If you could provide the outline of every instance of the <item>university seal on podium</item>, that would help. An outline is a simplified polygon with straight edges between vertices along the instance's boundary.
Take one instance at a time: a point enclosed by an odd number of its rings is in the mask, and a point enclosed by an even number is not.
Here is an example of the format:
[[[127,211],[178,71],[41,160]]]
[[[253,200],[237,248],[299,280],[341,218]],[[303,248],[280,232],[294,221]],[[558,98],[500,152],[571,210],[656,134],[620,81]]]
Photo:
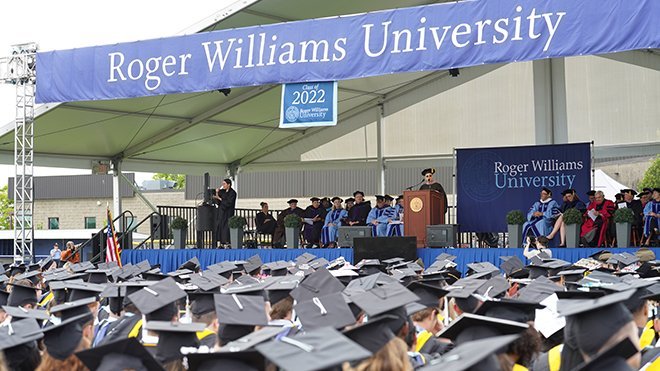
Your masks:
[[[422,210],[423,208],[423,202],[419,197],[415,197],[410,200],[409,206],[412,211],[416,213]]]

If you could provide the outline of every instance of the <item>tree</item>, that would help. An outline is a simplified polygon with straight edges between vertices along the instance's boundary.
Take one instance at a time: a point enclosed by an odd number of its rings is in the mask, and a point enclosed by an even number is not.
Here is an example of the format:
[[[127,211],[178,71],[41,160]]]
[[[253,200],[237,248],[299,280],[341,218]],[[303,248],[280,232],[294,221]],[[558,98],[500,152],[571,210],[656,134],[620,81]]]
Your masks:
[[[13,198],[8,197],[8,186],[6,185],[0,189],[0,230],[8,230],[13,228],[12,220],[13,208]]]
[[[647,187],[653,188],[660,187],[660,155],[657,155],[650,167],[648,168],[638,186],[638,190]]]
[[[159,173],[155,173],[152,178],[155,180],[165,180],[174,181],[175,183],[174,189],[184,189],[185,187],[185,174],[173,174]]]

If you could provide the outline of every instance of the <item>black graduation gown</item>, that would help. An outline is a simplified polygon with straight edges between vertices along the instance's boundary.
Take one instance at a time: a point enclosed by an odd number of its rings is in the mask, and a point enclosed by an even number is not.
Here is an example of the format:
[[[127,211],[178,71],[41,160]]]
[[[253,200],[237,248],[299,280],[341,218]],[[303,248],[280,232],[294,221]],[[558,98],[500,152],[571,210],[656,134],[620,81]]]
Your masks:
[[[422,184],[419,189],[420,190],[424,190],[428,189],[435,190],[441,193],[444,199],[444,204],[445,206],[443,214],[447,212],[448,203],[447,196],[442,185],[437,182],[435,182],[431,184]]]
[[[368,215],[371,210],[371,205],[369,201],[365,202],[359,203],[354,204],[348,212],[348,219],[347,217],[348,222],[353,222],[357,221],[358,223],[353,226],[365,226]]]
[[[274,218],[270,213],[266,214],[260,211],[256,215],[255,219],[257,231],[258,233],[269,234],[273,234],[275,230],[276,226],[276,222]],[[269,223],[265,221],[270,220]]]
[[[235,206],[237,195],[235,191],[231,187],[227,190],[221,189],[218,196],[222,199],[219,204],[219,221],[218,225],[219,229],[219,238],[220,242],[225,244],[229,242],[229,230],[228,221],[230,217],[234,216],[235,212]]]
[[[312,225],[305,223],[303,224],[304,228],[303,232],[306,242],[312,244],[320,244],[321,230],[322,230],[327,212],[324,208],[320,207],[316,208],[310,205],[305,210],[303,214],[303,218],[313,218],[319,216],[321,220],[313,223]]]
[[[274,232],[273,243],[278,243],[283,244],[285,239],[285,233],[284,218],[291,214],[295,214],[302,218],[304,210],[297,206],[295,209],[288,208],[279,213],[277,219],[277,225]]]
[[[137,314],[129,317],[124,314],[116,321],[109,325],[105,336],[98,345],[99,346],[107,344],[116,341],[126,339],[131,332],[142,318],[142,316]],[[137,338],[139,341],[141,338],[141,331],[138,331]]]

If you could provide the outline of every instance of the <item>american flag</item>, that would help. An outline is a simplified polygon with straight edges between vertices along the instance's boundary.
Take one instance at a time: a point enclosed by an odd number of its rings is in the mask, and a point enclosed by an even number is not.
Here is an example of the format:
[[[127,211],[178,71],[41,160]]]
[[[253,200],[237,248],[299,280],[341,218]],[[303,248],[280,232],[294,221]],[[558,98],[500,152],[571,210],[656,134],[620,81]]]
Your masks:
[[[107,218],[108,222],[107,231],[106,256],[106,262],[115,262],[121,267],[122,265],[120,257],[121,249],[117,242],[115,230],[112,221],[112,215],[108,207],[107,212]]]

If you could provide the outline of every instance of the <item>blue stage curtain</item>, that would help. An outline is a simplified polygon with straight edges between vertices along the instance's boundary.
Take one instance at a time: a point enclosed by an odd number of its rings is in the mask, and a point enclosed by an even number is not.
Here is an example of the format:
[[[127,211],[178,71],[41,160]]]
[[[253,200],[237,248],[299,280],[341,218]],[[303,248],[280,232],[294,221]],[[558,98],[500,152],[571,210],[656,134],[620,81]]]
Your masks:
[[[152,264],[160,264],[163,272],[167,273],[175,270],[183,263],[195,256],[198,258],[203,268],[221,261],[245,260],[257,253],[265,263],[281,260],[289,261],[306,252],[310,253],[320,258],[325,258],[330,261],[342,256],[351,263],[353,257],[353,250],[349,248],[341,248],[339,249],[249,249],[227,250],[201,249],[177,250],[124,250],[121,256],[123,264],[131,263],[135,264],[147,259]],[[459,249],[449,248],[422,248],[417,250],[419,256],[426,268],[433,263],[438,255],[444,252],[453,255],[457,256],[455,262],[459,271],[465,273],[467,269],[467,264],[475,262],[489,262],[499,267],[501,261],[499,257],[517,255],[523,262],[527,262],[522,248],[463,248]],[[551,248],[553,258],[561,259],[573,263],[604,249],[598,248]],[[628,252],[633,254],[638,250],[635,248],[611,248],[607,250],[613,253]],[[656,256],[660,257],[660,248],[652,248]]]

